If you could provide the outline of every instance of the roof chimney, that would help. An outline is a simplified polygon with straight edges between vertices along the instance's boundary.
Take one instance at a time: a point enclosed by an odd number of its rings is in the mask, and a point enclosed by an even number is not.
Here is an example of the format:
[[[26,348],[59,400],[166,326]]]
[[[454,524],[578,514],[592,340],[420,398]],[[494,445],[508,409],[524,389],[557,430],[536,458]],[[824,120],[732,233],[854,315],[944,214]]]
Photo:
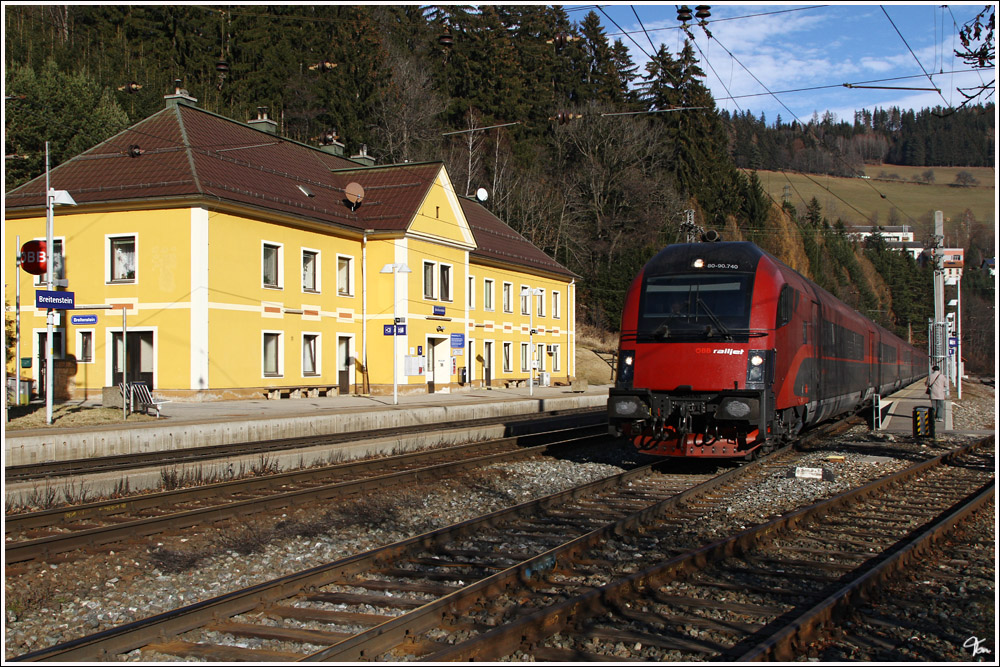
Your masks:
[[[367,145],[362,145],[362,146],[358,154],[351,156],[352,160],[366,166],[374,166],[375,162],[374,158],[368,155],[367,150]]]
[[[272,134],[277,134],[277,123],[274,121],[268,118],[268,107],[258,107],[257,110],[258,115],[256,119],[248,121],[248,125],[262,131]]]
[[[175,107],[179,105],[197,106],[197,99],[189,95],[188,91],[181,87],[182,83],[181,79],[175,79],[174,83],[175,87],[175,94],[168,94],[164,96],[167,108]]]
[[[327,153],[337,156],[344,156],[344,144],[339,142],[337,133],[334,128],[321,134],[318,139],[320,149]]]

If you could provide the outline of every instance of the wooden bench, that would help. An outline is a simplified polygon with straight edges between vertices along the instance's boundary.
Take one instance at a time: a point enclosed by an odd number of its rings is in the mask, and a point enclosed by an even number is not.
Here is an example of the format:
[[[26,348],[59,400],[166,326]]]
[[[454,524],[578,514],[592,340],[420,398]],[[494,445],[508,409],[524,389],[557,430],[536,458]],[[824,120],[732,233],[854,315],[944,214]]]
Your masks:
[[[129,386],[131,393],[131,400],[136,407],[148,414],[150,409],[154,409],[157,418],[160,418],[160,406],[170,402],[169,400],[161,399],[154,399],[148,386],[143,382],[130,382]]]

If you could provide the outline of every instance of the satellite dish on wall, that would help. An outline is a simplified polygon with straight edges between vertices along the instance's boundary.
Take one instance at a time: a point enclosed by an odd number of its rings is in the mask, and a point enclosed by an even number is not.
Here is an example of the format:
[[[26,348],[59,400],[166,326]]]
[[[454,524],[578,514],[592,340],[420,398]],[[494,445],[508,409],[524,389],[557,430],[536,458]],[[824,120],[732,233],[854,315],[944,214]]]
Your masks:
[[[365,193],[363,188],[358,182],[351,182],[346,186],[345,193],[345,201],[352,211],[357,209],[361,204],[363,202]]]
[[[486,189],[481,187],[476,192],[476,197],[478,201],[483,202],[487,201],[488,197],[488,193]]]

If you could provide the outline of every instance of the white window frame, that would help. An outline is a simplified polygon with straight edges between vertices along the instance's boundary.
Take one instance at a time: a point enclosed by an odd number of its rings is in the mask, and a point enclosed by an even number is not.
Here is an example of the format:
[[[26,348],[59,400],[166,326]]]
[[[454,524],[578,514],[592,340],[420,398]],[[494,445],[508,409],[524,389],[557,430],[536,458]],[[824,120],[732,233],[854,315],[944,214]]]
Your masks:
[[[354,271],[355,259],[352,255],[337,254],[337,296],[350,297],[355,297],[355,290]],[[346,290],[342,289],[340,268],[341,260],[347,260],[348,264],[347,270],[348,278],[348,284]]]
[[[521,372],[530,372],[530,346],[528,342],[520,342],[521,368]]]
[[[512,342],[504,341],[502,344],[503,370],[504,373],[511,373],[513,368],[512,355]]]
[[[437,300],[437,263],[425,260],[422,264],[423,298],[426,300]]]
[[[552,304],[551,317],[554,319],[561,319],[561,293],[558,291],[552,291]]]
[[[301,250],[301,263],[303,274],[302,293],[321,293],[322,289],[321,282],[321,252],[316,249],[303,247]],[[313,281],[314,285],[310,287],[305,284],[305,262],[307,253],[312,255],[314,259],[313,274]]]
[[[539,292],[536,296],[536,317],[545,317],[545,290],[540,288],[539,287]]]
[[[484,305],[484,311],[490,312],[494,312],[494,291],[495,289],[494,280],[490,278],[484,278],[484,297],[483,301]]]
[[[76,354],[76,359],[78,364],[94,364],[96,355],[94,349],[96,341],[96,334],[95,329],[90,328],[86,329],[76,329],[76,344],[75,348]],[[85,335],[89,335],[90,341],[90,348],[91,357],[85,360],[82,355],[83,346],[83,342]]]
[[[503,300],[503,312],[508,313],[513,313],[513,284],[504,280],[503,285],[503,292],[502,296]]]
[[[455,273],[453,269],[453,265],[449,264],[439,263],[437,272],[438,280],[438,296],[440,301],[453,302],[454,284]],[[446,282],[445,278],[446,273],[448,277]]]
[[[305,331],[301,333],[302,342],[301,367],[301,373],[302,377],[316,377],[322,375],[322,335],[318,332],[309,332]],[[315,339],[315,351],[314,369],[311,371],[307,371],[306,364],[306,343],[308,339]]]
[[[267,289],[275,289],[279,290],[283,289],[283,271],[284,263],[283,256],[284,244],[265,240],[262,240],[260,247],[260,259],[261,281],[262,288]],[[272,247],[276,249],[276,269],[275,284],[269,284],[265,282],[265,265],[264,252],[266,247]]]
[[[471,274],[467,276],[467,307],[470,309],[475,309],[476,305],[476,283],[475,276]]]
[[[520,294],[520,307],[521,315],[531,315],[531,294],[527,292],[530,289],[529,286],[522,284],[519,294]]]
[[[546,371],[546,351],[544,343],[537,343],[536,346],[537,363],[538,365],[537,371],[540,372]]]
[[[106,284],[134,284],[138,282],[139,272],[138,260],[139,254],[138,234],[132,233],[126,233],[122,234],[109,234],[105,235],[105,276]],[[134,265],[132,278],[116,279],[114,277],[115,262],[113,245],[114,241],[128,238],[131,238],[133,243],[133,257]]]
[[[551,347],[553,351],[552,358],[552,372],[557,372],[561,371],[560,356],[561,349],[561,344],[552,344]]]
[[[277,330],[263,330],[261,334],[261,372],[263,379],[284,378],[284,332]],[[273,335],[277,337],[277,356],[276,360],[277,372],[273,374],[267,373],[266,360],[267,337]]]

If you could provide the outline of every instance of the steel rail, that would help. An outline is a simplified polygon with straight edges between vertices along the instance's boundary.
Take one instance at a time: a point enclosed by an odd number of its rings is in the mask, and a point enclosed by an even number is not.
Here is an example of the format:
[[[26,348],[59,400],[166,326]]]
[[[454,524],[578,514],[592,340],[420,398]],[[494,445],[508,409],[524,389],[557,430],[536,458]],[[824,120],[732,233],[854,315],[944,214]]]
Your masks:
[[[953,460],[991,441],[991,437],[961,447],[836,496],[790,512],[780,517],[648,567],[616,581],[562,601],[545,609],[520,617],[515,621],[440,651],[427,658],[433,661],[483,661],[496,660],[522,649],[529,649],[548,637],[573,626],[586,619],[611,612],[614,606],[620,605],[667,581],[686,576],[703,568],[706,564],[745,553],[765,540],[772,540],[786,531],[837,509],[873,495],[888,487],[905,482],[931,469]]]
[[[292,505],[338,498],[394,484],[405,484],[438,478],[443,474],[452,474],[502,461],[535,456],[555,447],[580,444],[595,438],[606,438],[606,430],[598,425],[558,431],[553,434],[563,439],[537,446],[484,455],[397,472],[282,492],[257,498],[236,501],[92,528],[86,530],[5,544],[4,555],[7,564],[40,559],[85,547],[93,547],[200,524],[216,522],[250,513],[283,508]],[[231,493],[254,486],[255,480],[241,480],[198,490],[197,495]],[[442,449],[402,456],[416,460],[442,458]],[[267,478],[256,480],[256,489],[274,487]],[[384,468],[385,459],[373,462],[373,469]],[[475,450],[484,449],[485,442],[468,446]],[[448,448],[453,451],[463,447]],[[571,434],[583,430],[583,434]]]
[[[251,492],[289,485],[306,483],[336,475],[344,477],[385,469],[444,459],[456,454],[467,455],[477,451],[490,451],[498,447],[526,445],[534,439],[549,437],[558,434],[570,435],[574,430],[585,431],[593,426],[585,425],[573,428],[528,433],[445,447],[428,448],[408,453],[295,470],[267,475],[212,483],[189,488],[137,495],[5,516],[5,533],[9,535],[31,529],[45,528],[82,520],[93,519],[154,508],[160,509],[169,504],[175,505],[228,494]]]
[[[566,490],[402,540],[389,545],[236,591],[81,638],[12,658],[16,661],[54,660],[59,661],[86,661],[106,659],[110,655],[125,653],[148,644],[154,640],[179,634],[201,626],[211,619],[229,617],[252,610],[262,605],[292,596],[305,589],[321,587],[349,575],[369,570],[378,563],[390,561],[412,551],[437,544],[442,544],[485,527],[496,525],[514,517],[526,515],[570,499],[617,487],[651,473],[655,463]]]
[[[152,452],[142,452],[93,458],[52,461],[6,467],[4,472],[5,482],[28,481],[56,475],[101,473],[152,466],[177,465],[241,455],[273,452],[357,440],[363,434],[354,431],[336,433],[204,446]],[[607,413],[604,408],[583,408],[446,422],[449,428],[469,428],[493,424],[520,424],[533,421],[554,420],[574,416]],[[376,439],[426,431],[428,427],[445,426],[444,422],[438,424],[422,424],[373,430],[363,433],[365,439]]]

